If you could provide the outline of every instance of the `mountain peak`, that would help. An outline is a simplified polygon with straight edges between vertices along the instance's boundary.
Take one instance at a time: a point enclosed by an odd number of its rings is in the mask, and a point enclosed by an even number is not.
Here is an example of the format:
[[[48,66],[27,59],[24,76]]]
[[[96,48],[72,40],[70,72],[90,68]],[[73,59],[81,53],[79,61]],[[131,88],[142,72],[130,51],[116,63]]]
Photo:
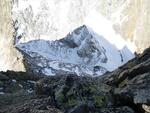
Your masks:
[[[77,28],[72,32],[68,34],[67,35],[65,38],[59,40],[64,43],[65,43],[70,47],[74,48],[75,47],[79,47],[80,46],[82,41],[86,38],[87,38],[88,35],[90,35],[88,28],[86,25],[83,25]]]
[[[102,36],[101,36],[96,33],[90,28],[85,25],[83,25],[79,27],[62,39],[54,41],[39,40],[35,40],[25,43],[23,43],[17,44],[17,48],[23,53],[26,60],[25,60],[27,65],[32,71],[37,72],[41,72],[42,74],[51,75],[55,75],[58,73],[75,73],[78,75],[101,75],[107,72],[107,71],[111,71],[115,69],[134,57],[134,56],[128,49],[120,50],[119,50]],[[130,54],[130,56],[127,55]]]

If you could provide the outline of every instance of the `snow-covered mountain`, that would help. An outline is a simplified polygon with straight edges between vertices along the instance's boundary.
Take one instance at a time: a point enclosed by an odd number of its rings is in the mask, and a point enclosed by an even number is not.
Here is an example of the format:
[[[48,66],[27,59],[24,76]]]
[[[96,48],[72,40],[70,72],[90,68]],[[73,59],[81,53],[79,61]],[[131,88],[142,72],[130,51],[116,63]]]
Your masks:
[[[107,40],[102,36],[101,36],[95,32],[90,28],[84,25],[83,25],[67,35],[65,38],[59,40],[53,41],[44,40],[40,39],[38,40],[34,40],[24,43],[20,43],[16,44],[17,49],[19,49],[23,54],[25,59],[25,63],[27,67],[29,70],[47,75],[55,75],[63,73],[75,73],[78,75],[89,75],[94,76],[101,75],[109,71],[112,71],[128,61],[129,60],[134,57],[134,56],[126,46],[125,46],[121,49],[119,49],[114,45]]]

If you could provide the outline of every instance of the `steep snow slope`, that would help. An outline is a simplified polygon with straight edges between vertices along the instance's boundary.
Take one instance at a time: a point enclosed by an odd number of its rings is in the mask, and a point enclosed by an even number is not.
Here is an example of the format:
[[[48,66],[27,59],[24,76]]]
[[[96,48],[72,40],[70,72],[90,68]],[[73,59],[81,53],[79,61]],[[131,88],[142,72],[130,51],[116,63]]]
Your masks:
[[[84,25],[83,25],[67,35],[65,38],[58,40],[55,41],[37,40],[30,41],[26,43],[20,43],[16,44],[16,47],[23,53],[27,64],[31,71],[38,72],[48,75],[55,75],[58,73],[75,73],[78,75],[93,75],[91,76],[101,75],[107,72],[107,71],[111,71],[115,69],[129,60],[134,57],[134,56],[127,47],[122,48],[124,49],[119,49],[113,44],[112,44],[102,36],[96,33],[90,28]]]

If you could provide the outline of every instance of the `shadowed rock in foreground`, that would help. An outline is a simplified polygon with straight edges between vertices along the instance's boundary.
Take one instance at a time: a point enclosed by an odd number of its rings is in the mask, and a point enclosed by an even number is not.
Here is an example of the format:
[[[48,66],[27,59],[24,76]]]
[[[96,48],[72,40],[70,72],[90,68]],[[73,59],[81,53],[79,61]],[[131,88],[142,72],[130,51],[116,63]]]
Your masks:
[[[71,75],[71,74],[51,76],[45,76],[35,75],[30,73],[16,72],[9,71],[0,73],[0,113],[150,113],[150,94],[149,96],[150,90],[150,48],[148,48],[140,55],[130,61],[123,66],[113,72],[107,74],[99,77],[94,77]]]

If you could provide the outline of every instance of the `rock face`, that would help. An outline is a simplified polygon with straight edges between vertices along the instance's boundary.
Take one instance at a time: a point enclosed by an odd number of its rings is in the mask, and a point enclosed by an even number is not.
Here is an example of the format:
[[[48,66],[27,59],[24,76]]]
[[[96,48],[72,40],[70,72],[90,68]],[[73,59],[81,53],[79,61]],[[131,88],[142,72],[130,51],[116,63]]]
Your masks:
[[[150,46],[150,33],[148,29],[150,24],[150,6],[149,8],[150,1],[148,0],[126,0],[126,4],[125,2],[118,11],[111,16],[115,15],[114,27],[116,30],[116,32],[119,32],[123,37],[124,38],[129,41],[133,42],[136,46],[136,51],[138,52],[142,52],[145,48]]]
[[[108,112],[117,113],[115,112],[122,113],[134,113],[134,112],[131,107],[125,106],[121,106],[119,107],[115,106],[113,99],[112,91],[112,87],[108,85],[101,83],[99,83],[99,79],[96,78],[76,76],[77,75],[62,75],[46,77],[38,76],[34,76],[33,74],[25,73],[19,72],[21,73],[17,73],[10,71],[6,72],[1,72],[0,79],[1,77],[0,83],[1,81],[0,88],[3,92],[0,93],[0,112],[3,113],[25,113],[23,112],[32,113],[104,113]],[[28,75],[26,76],[23,75]],[[5,80],[4,78],[5,75]]]
[[[149,95],[150,91],[150,73],[149,69],[150,59],[150,47],[144,51],[144,54],[137,55],[137,57],[131,60],[127,63],[118,69],[112,72],[113,73],[108,73],[103,76],[96,77],[78,76],[74,74],[65,74],[54,76],[47,76],[45,77],[41,75],[35,75],[30,73],[16,72],[9,71],[0,73],[0,112],[3,113],[52,113],[50,112],[57,113],[149,113],[150,97]],[[33,91],[29,91],[30,88]]]
[[[109,71],[113,71],[121,65],[125,63],[129,60],[133,58],[134,56],[131,52],[126,46],[126,45],[121,49],[119,49],[114,45],[103,37],[94,32],[93,30],[88,27],[84,25],[83,25],[67,35],[65,38],[56,41],[36,40],[31,41],[26,43],[22,43],[16,44],[17,49],[24,55],[24,59],[27,69],[33,72],[37,73],[41,73],[47,75],[56,75],[64,73],[69,73],[74,74],[74,73],[80,76],[88,75],[95,76],[101,75]]]
[[[20,70],[24,71],[24,67],[21,61],[22,56],[17,51],[14,47],[13,45],[14,41],[13,36],[13,31],[14,33],[12,23],[13,23],[11,17],[12,19],[11,14],[11,6],[12,8],[11,0],[1,0],[0,3],[0,12],[1,10],[0,17],[0,70],[2,70],[6,71],[8,69],[17,71]]]

